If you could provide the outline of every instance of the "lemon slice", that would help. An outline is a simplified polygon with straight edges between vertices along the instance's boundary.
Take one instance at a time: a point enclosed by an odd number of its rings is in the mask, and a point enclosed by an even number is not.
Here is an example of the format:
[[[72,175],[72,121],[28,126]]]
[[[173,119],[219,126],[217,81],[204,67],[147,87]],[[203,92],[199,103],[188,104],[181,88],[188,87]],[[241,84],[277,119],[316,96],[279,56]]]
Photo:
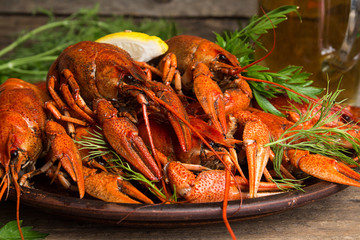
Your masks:
[[[158,37],[154,36],[146,35],[148,34],[137,32],[125,31],[123,32],[119,32],[107,35],[96,40],[96,42],[109,43],[117,46],[123,49],[129,53],[132,58],[136,61],[147,62],[154,58],[159,56],[163,54],[167,51],[168,47],[166,43]]]

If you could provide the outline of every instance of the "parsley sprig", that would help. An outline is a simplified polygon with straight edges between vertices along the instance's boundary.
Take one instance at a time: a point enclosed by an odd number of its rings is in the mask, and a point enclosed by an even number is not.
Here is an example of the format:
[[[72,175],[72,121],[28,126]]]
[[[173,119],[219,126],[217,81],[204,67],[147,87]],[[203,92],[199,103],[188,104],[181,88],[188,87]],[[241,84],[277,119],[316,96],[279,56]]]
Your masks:
[[[257,64],[254,58],[255,46],[264,48],[259,39],[262,34],[266,34],[269,30],[273,30],[279,24],[287,19],[286,14],[293,12],[297,12],[297,6],[282,6],[260,17],[256,16],[252,18],[247,26],[240,30],[232,32],[226,32],[222,35],[216,33],[216,43],[237,57],[241,66],[253,65],[247,68],[242,74],[246,77],[265,80],[280,84],[302,95],[314,98],[323,91],[321,88],[317,88],[312,86],[313,81],[309,80],[310,73],[302,72],[302,67],[298,66],[288,66],[277,72],[273,72],[268,68]],[[293,101],[300,102],[303,100],[307,100],[292,92],[270,84],[262,82],[255,82],[250,80],[249,83],[252,89],[256,101],[263,110],[278,115],[282,115],[280,111],[273,106],[268,99],[280,94],[286,93]]]
[[[7,240],[12,239],[14,240],[21,239],[16,220],[12,221],[11,221],[4,225],[0,228],[0,240]],[[22,232],[24,237],[24,239],[30,240],[37,240],[44,239],[48,234],[41,233],[37,231],[34,231],[31,226],[27,226],[25,227],[21,227]],[[21,219],[20,221],[20,225],[22,223]]]

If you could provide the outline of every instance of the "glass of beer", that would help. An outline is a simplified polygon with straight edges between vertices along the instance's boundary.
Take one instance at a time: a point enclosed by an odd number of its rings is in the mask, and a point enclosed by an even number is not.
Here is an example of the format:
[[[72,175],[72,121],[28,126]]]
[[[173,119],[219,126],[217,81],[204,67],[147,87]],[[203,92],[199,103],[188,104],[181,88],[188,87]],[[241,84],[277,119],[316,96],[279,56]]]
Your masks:
[[[281,23],[275,29],[276,39],[274,51],[263,61],[263,65],[267,66],[272,70],[277,71],[289,65],[303,66],[303,71],[311,73],[310,79],[314,81],[314,86],[324,88],[328,88],[330,92],[334,91],[338,88],[343,90],[338,100],[347,99],[347,103],[360,106],[359,88],[360,76],[360,64],[358,60],[360,56],[360,15],[360,0],[259,0],[259,14],[263,14],[283,5],[297,5],[300,16],[296,13],[290,13],[287,20]],[[273,33],[271,31],[262,37],[262,41],[267,49],[271,49],[274,43]],[[262,50],[257,50],[257,58],[265,54]]]

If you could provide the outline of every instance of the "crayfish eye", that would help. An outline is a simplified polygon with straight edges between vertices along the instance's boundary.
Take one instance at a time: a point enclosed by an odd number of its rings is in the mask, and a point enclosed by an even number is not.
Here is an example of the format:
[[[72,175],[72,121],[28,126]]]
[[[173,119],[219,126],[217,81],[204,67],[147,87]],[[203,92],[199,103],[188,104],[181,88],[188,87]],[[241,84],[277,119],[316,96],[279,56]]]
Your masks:
[[[224,61],[227,61],[227,57],[225,55],[221,54],[218,55],[218,60],[226,62]]]
[[[217,58],[218,61],[229,65],[232,65],[231,62],[228,57],[227,57],[223,54],[219,54]]]
[[[134,77],[131,75],[127,75],[129,74],[125,75],[124,75],[123,79],[126,81],[130,81],[134,80]]]
[[[351,117],[349,116],[344,114],[343,116],[342,114],[342,117],[345,122],[350,122],[351,121]]]
[[[10,154],[11,160],[15,160],[19,155],[19,151],[18,150],[14,150],[10,152]]]

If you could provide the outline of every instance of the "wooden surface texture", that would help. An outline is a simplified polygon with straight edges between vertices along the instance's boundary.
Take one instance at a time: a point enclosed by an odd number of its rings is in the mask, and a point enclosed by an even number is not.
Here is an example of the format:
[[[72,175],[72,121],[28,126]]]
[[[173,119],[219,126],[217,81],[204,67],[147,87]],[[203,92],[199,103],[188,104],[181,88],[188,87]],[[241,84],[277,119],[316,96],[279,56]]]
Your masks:
[[[103,18],[115,16],[123,16],[138,19],[148,18],[153,19],[170,19],[176,22],[184,34],[192,34],[211,39],[215,39],[213,32],[221,33],[225,30],[235,30],[250,17],[256,13],[257,5],[257,0],[228,0],[220,1],[198,0],[120,0],[116,1],[110,0],[104,0],[100,1],[90,0],[86,1],[82,0],[77,1],[69,0],[56,1],[46,0],[0,0],[0,49],[14,40],[14,36],[19,32],[23,30],[30,30],[47,22],[48,17],[39,13],[38,9],[44,9],[49,10],[58,18],[65,17],[81,9],[89,9],[94,8],[97,3],[99,4],[99,16]]]
[[[349,187],[342,191],[325,199],[319,200],[298,208],[277,214],[255,219],[230,223],[238,239],[248,240],[270,240],[274,239],[299,240],[308,239],[306,240],[329,239],[335,240],[350,239],[360,239],[360,233],[359,225],[360,215],[360,189],[353,187]],[[224,239],[231,239],[223,223],[190,227],[168,228],[139,228],[108,226],[100,224],[90,223],[68,219],[38,211],[30,207],[21,206],[20,215],[25,226],[34,226],[35,230],[49,234],[46,240],[65,239],[85,239],[89,240],[102,239],[127,239],[131,240],[142,239],[174,240],[195,239],[199,240]],[[16,204],[11,201],[7,201],[0,204],[0,222],[4,223],[15,219],[15,214]]]
[[[322,239],[360,239],[359,217],[360,211],[360,189],[350,187],[328,198],[286,212],[261,218],[230,223],[239,239],[265,240],[274,239],[301,240]],[[228,0],[222,1],[192,0],[123,0],[115,1],[107,0],[101,2],[100,13],[103,18],[115,14],[139,18],[145,17],[158,18],[166,17],[175,20],[188,33],[210,38],[214,32],[220,32],[226,29],[236,29],[240,21],[245,20],[256,12],[256,1],[250,0]],[[134,228],[109,226],[72,220],[53,215],[22,205],[19,213],[25,226],[34,226],[35,230],[49,234],[46,240],[63,239],[156,239],[160,240],[207,239],[231,239],[223,224],[175,228]],[[16,33],[24,29],[31,29],[47,22],[47,17],[40,15],[33,15],[33,11],[38,7],[50,9],[56,14],[64,17],[80,8],[92,8],[97,1],[93,0],[83,1],[64,0],[60,1],[26,0],[0,0],[0,48],[11,42]],[[15,219],[16,204],[11,201],[1,201],[0,206],[0,222],[5,223]]]

